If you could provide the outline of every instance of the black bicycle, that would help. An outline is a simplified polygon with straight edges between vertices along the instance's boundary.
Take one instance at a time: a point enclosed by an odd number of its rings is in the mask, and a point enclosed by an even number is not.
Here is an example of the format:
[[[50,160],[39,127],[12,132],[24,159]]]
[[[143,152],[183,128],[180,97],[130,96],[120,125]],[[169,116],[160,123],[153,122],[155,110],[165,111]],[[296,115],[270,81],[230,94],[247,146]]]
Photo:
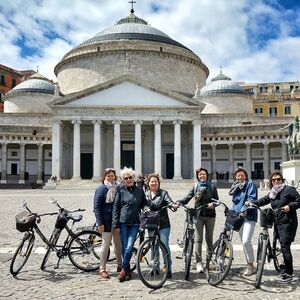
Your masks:
[[[152,289],[157,289],[163,286],[166,281],[168,277],[168,271],[170,268],[170,254],[167,249],[165,245],[161,242],[160,238],[159,229],[159,214],[162,209],[166,209],[168,207],[166,206],[159,211],[146,211],[142,213],[141,222],[142,229],[148,229],[149,237],[143,241],[138,249],[136,261],[136,265],[138,274],[143,284],[148,287]]]
[[[16,227],[21,232],[25,232],[22,240],[15,252],[10,265],[10,273],[15,276],[19,273],[26,263],[33,249],[35,238],[35,232],[39,235],[44,243],[47,245],[46,253],[41,264],[41,269],[44,270],[51,251],[55,251],[58,258],[59,259],[55,268],[59,267],[60,259],[68,256],[72,264],[76,267],[84,271],[93,271],[99,269],[99,258],[100,248],[102,244],[102,236],[98,232],[91,230],[86,230],[78,232],[74,232],[72,229],[74,224],[82,220],[82,215],[71,215],[75,212],[85,211],[82,209],[78,209],[73,211],[69,211],[59,206],[58,202],[54,202],[59,208],[59,212],[54,212],[41,214],[33,213],[25,202],[23,206],[26,210],[16,216]],[[48,216],[57,215],[57,217],[54,229],[49,240],[44,235],[38,226],[42,216]],[[68,234],[62,246],[57,245],[58,240],[63,229],[66,229]],[[71,228],[66,224],[72,219],[72,224]]]
[[[272,259],[276,270],[280,273],[284,268],[284,262],[282,252],[279,243],[278,234],[275,226],[274,225],[273,238],[272,244],[270,238],[268,229],[271,229],[273,226],[275,215],[280,209],[275,210],[271,208],[262,209],[252,203],[251,206],[258,208],[260,211],[260,226],[262,227],[262,231],[259,235],[258,239],[257,254],[257,271],[255,283],[255,287],[259,288],[260,286],[265,264],[266,258],[270,264],[270,262]]]
[[[215,286],[221,283],[225,278],[230,270],[233,259],[233,255],[232,238],[234,231],[239,231],[244,221],[244,220],[241,214],[229,209],[225,203],[219,200],[214,200],[215,207],[221,205],[224,207],[224,213],[226,217],[224,228],[220,234],[218,240],[214,243],[212,248],[212,252],[207,255],[206,269],[205,272],[207,280],[210,285]]]

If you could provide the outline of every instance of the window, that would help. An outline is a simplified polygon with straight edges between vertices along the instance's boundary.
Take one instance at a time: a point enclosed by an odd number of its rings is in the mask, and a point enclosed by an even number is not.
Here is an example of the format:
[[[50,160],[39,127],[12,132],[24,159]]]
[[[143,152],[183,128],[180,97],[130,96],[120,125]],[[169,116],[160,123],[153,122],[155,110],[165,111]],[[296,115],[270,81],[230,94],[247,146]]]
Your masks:
[[[294,87],[293,85],[290,85],[290,91],[292,91]]]
[[[285,115],[290,115],[291,113],[291,106],[286,106],[285,105],[284,110]]]
[[[12,87],[13,89],[16,85],[16,79],[14,77],[12,80]]]
[[[269,113],[271,117],[273,117],[277,116],[277,107],[270,107],[269,109]]]
[[[274,162],[274,170],[280,170],[280,162]]]
[[[207,158],[208,157],[208,153],[205,151],[206,152],[202,152],[202,156],[203,158],[206,157]]]
[[[255,108],[255,113],[258,114],[262,114],[263,112],[263,108],[261,107],[257,107],[259,108]]]
[[[11,157],[17,157],[18,156],[18,152],[16,151],[11,151]]]
[[[276,92],[279,92],[280,90],[280,86],[276,86]]]
[[[5,76],[2,74],[1,73],[0,79],[0,83],[1,85],[5,85]]]

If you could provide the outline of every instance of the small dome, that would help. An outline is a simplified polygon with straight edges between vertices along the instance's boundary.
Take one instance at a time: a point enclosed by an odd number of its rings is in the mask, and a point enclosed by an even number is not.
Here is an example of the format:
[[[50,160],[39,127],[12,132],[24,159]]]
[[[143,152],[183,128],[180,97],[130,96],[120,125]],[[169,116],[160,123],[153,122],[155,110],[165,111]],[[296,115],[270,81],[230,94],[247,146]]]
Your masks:
[[[147,22],[142,19],[138,17],[132,12],[128,17],[122,19],[117,22],[116,25],[110,27],[100,32],[93,37],[87,40],[76,47],[72,50],[86,46],[99,43],[103,41],[126,40],[139,40],[157,42],[174,45],[191,51],[183,45],[172,39],[166,34],[159,30],[155,28],[150,26]]]
[[[8,95],[11,95],[18,92],[34,92],[41,93],[54,94],[54,92],[55,86],[53,82],[48,79],[37,72],[31,76],[26,80],[22,82],[16,86],[9,92],[8,91]]]
[[[228,77],[221,73],[220,74],[211,80],[211,82],[202,88],[200,94],[201,96],[205,96],[218,94],[225,93],[231,93],[246,94],[246,93],[241,86],[237,83],[233,81]]]

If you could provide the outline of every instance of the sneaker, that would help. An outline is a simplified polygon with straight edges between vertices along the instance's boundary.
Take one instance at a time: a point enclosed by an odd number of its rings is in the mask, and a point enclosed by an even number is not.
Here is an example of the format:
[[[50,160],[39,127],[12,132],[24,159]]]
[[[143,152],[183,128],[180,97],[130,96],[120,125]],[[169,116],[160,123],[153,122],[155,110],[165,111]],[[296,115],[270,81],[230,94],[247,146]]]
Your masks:
[[[108,271],[101,271],[100,274],[100,279],[103,280],[108,280],[110,277],[108,273],[106,272]]]
[[[198,262],[196,266],[196,271],[199,273],[203,273],[204,271],[203,265],[202,262]]]
[[[256,274],[256,268],[253,266],[247,266],[247,267],[243,274],[245,276],[251,276],[255,274]]]
[[[279,282],[284,284],[287,283],[292,282],[293,280],[293,275],[287,274],[283,273],[285,274],[280,274],[281,276],[279,278]]]
[[[124,282],[125,280],[126,274],[125,270],[122,269],[122,270],[119,274],[118,276],[119,282]]]

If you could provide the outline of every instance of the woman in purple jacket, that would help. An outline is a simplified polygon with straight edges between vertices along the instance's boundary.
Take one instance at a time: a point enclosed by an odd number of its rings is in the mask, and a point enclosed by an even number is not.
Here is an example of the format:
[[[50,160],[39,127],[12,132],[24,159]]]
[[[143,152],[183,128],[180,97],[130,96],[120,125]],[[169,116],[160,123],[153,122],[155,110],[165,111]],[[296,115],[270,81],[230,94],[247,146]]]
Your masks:
[[[98,186],[95,192],[94,199],[94,211],[96,219],[98,231],[102,234],[103,243],[102,248],[100,268],[100,276],[101,280],[108,280],[110,277],[106,270],[106,266],[109,249],[112,238],[115,246],[115,251],[117,263],[117,272],[121,272],[121,243],[119,233],[120,232],[116,230],[112,230],[112,215],[114,200],[115,195],[117,186],[116,179],[116,171],[111,168],[107,168],[103,174],[102,179],[101,177],[102,185]]]

